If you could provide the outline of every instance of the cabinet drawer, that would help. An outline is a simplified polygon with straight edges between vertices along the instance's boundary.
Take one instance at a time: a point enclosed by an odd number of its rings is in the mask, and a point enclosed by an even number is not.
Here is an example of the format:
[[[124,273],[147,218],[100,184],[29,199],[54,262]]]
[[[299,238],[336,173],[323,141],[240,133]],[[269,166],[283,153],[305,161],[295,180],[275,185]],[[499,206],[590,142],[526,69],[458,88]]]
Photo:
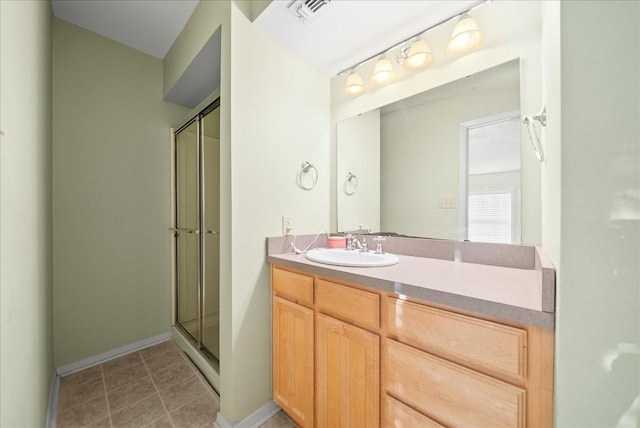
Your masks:
[[[304,305],[313,306],[313,277],[300,274],[274,267],[272,270],[272,289],[274,294]]]
[[[319,279],[316,283],[316,305],[322,311],[330,314],[338,318],[355,323],[366,328],[378,329],[380,325],[380,295],[364,291],[350,287]]]
[[[392,340],[385,340],[386,363],[386,378],[387,392],[416,409],[448,425],[466,427],[523,427],[525,423],[526,409],[526,395],[525,390],[495,379]]]
[[[427,306],[393,298],[386,298],[387,326],[389,335],[403,342],[424,350],[446,357],[451,357],[460,361],[466,362],[523,380],[526,376],[527,332],[524,330],[437,309]]]
[[[397,428],[410,428],[414,427],[431,428],[445,428],[444,426],[418,412],[399,401],[388,395],[385,395],[385,422],[383,426]]]

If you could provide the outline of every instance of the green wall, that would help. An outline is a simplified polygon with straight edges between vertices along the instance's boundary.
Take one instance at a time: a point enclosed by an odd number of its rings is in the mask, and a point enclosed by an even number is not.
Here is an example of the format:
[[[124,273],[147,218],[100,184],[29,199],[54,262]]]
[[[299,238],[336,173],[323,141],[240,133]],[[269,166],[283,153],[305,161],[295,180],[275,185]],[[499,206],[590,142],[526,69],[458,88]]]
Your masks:
[[[170,129],[188,110],[162,100],[163,66],[161,61],[54,17],[53,28],[53,197],[54,263],[54,358],[57,367],[169,331],[171,323],[170,199]]]
[[[310,234],[329,229],[329,185],[330,103],[329,80],[307,63],[253,25],[241,10],[234,3],[231,8],[231,107],[230,181],[231,231],[231,283],[226,285],[221,305],[222,332],[221,383],[221,413],[227,420],[240,420],[271,400],[271,363],[270,280],[266,254],[265,237],[281,235],[281,216],[293,215],[295,234]],[[320,177],[312,190],[303,190],[296,185],[295,176],[304,160],[316,165]]]
[[[53,370],[52,346],[51,185],[51,7],[48,1],[10,1],[2,0],[0,4],[0,131],[0,211],[0,427],[44,427]]]
[[[556,424],[560,427],[638,426],[638,406],[632,411],[632,404],[640,394],[640,142],[640,1],[570,1],[561,3],[561,33],[562,123],[561,208],[560,262],[557,306]]]

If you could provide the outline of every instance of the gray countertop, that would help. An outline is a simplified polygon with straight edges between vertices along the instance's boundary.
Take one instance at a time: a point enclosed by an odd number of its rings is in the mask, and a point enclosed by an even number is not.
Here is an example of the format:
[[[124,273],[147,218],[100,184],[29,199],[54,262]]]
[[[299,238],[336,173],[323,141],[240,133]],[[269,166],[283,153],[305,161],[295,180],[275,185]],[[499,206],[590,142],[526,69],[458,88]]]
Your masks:
[[[520,267],[496,266],[497,263],[484,264],[400,254],[396,252],[400,262],[394,266],[360,268],[325,265],[308,260],[303,254],[296,254],[289,252],[279,253],[273,249],[281,246],[268,242],[268,262],[274,264],[370,287],[482,314],[553,330],[555,318],[554,309],[555,273],[542,249],[534,247],[535,259],[526,268]],[[480,248],[491,244],[478,244],[477,252]],[[427,241],[422,245],[430,245]]]

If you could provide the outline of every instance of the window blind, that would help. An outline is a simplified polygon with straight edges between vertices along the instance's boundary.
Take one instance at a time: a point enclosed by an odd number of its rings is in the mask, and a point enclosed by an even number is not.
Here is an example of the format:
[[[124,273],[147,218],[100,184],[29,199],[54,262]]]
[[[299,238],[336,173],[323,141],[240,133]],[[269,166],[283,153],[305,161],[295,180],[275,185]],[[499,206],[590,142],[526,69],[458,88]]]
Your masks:
[[[468,210],[468,237],[469,241],[483,242],[506,243],[512,243],[514,235],[513,206],[514,196],[512,190],[506,189],[481,192],[476,192],[469,195]]]

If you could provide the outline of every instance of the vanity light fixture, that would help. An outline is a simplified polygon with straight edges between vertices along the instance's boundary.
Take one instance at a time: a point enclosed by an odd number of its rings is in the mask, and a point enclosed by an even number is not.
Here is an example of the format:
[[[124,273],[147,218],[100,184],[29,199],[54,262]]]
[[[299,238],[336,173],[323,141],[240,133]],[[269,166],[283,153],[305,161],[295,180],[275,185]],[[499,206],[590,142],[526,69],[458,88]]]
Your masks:
[[[349,96],[357,96],[363,94],[366,90],[361,75],[353,70],[352,69],[348,76],[344,89],[344,93]]]
[[[405,69],[411,71],[418,71],[426,68],[434,62],[434,58],[427,42],[421,38],[417,38],[412,44],[406,53],[406,58],[403,58],[404,62],[403,63]]]
[[[383,86],[393,82],[395,80],[396,76],[391,63],[386,56],[382,55],[378,60],[375,65],[373,74],[371,78],[372,83],[378,86]]]
[[[460,17],[454,28],[449,42],[447,46],[447,52],[453,55],[461,55],[469,52],[479,46],[483,40],[483,36],[479,29],[475,20],[466,13]]]
[[[405,70],[412,71],[424,70],[434,62],[434,57],[427,42],[423,37],[428,31],[455,18],[459,18],[454,28],[447,50],[452,55],[463,55],[478,47],[483,40],[483,36],[474,19],[469,16],[469,12],[492,0],[479,0],[462,12],[457,13],[386,49],[377,53],[338,73],[341,77],[349,70],[345,86],[343,92],[349,96],[358,96],[367,91],[360,74],[355,71],[357,67],[373,59],[378,57],[371,79],[371,83],[377,86],[383,86],[395,81],[396,75],[392,65],[386,55],[394,49],[401,47],[397,57],[397,62],[403,65]],[[407,48],[407,44],[411,40],[415,41]]]

